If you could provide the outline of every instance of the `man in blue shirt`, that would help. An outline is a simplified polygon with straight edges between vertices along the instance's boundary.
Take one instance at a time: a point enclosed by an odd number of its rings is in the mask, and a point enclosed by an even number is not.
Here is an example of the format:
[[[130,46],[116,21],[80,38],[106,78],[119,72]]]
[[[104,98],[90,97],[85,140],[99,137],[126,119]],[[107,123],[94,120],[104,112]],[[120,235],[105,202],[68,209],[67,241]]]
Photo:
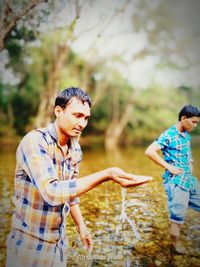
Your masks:
[[[176,251],[180,253],[186,253],[186,249],[181,244],[179,240],[181,226],[184,222],[184,221],[188,206],[200,212],[200,184],[196,178],[192,174],[192,166],[193,162],[190,143],[190,137],[189,133],[196,127],[200,120],[200,111],[198,108],[191,105],[186,105],[179,111],[179,120],[177,124],[172,126],[162,133],[158,139],[157,139],[146,149],[145,154],[157,164],[164,168],[163,181],[165,190],[167,194],[170,219],[171,222],[170,233],[172,240],[172,244]],[[157,153],[162,150],[163,158]]]

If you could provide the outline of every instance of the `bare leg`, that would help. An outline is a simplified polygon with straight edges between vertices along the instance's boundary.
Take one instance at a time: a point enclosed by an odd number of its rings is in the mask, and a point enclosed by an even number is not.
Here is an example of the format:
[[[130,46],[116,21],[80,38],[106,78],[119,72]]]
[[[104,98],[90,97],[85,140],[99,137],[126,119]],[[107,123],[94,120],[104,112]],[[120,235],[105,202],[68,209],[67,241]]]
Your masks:
[[[179,239],[180,235],[180,231],[181,225],[174,222],[172,222],[171,225],[170,230],[170,234],[172,239],[172,243],[177,241]]]
[[[187,251],[185,247],[183,246],[179,240],[180,234],[181,225],[174,222],[172,222],[171,225],[170,229],[170,233],[172,245],[173,247],[176,251],[177,252],[181,254],[187,254]]]

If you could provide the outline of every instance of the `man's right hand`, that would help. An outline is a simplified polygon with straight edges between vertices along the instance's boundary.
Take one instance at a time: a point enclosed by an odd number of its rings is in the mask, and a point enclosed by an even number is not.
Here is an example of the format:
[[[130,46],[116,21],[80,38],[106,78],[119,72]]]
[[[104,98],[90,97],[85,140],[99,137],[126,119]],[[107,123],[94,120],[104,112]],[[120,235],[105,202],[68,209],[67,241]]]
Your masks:
[[[111,167],[113,168],[108,168],[95,173],[93,173],[87,176],[85,176],[79,179],[77,179],[77,187],[76,196],[79,196],[92,189],[102,183],[111,180],[119,184],[123,187],[128,187],[140,185],[152,180],[152,177],[148,176],[139,176],[134,174],[128,173],[127,173],[121,169],[116,167]]]
[[[113,167],[108,169],[109,174],[108,176],[115,182],[121,185],[121,186],[127,188],[125,187],[137,186],[145,183],[152,180],[153,178],[150,176],[144,176],[138,175],[140,176],[133,174],[124,172],[122,169],[115,167]]]
[[[175,175],[177,175],[182,174],[184,170],[180,168],[174,166],[170,164],[168,164],[167,169],[169,172]]]

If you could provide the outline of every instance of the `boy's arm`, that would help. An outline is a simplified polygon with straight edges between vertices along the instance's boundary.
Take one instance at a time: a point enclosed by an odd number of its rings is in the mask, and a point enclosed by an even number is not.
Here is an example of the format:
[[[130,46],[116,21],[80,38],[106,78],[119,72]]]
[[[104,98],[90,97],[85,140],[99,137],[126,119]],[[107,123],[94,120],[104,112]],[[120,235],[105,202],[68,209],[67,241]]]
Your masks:
[[[189,159],[191,174],[193,171],[193,165],[194,161],[192,155],[191,144],[189,147]]]
[[[192,174],[193,171],[193,165],[194,161],[191,157],[190,162],[190,168]]]
[[[176,167],[172,165],[167,163],[159,154],[158,151],[162,150],[161,149],[160,145],[158,143],[154,142],[153,143],[149,145],[145,151],[145,154],[152,160],[157,164],[166,169],[171,173],[177,175],[182,173],[182,169]]]

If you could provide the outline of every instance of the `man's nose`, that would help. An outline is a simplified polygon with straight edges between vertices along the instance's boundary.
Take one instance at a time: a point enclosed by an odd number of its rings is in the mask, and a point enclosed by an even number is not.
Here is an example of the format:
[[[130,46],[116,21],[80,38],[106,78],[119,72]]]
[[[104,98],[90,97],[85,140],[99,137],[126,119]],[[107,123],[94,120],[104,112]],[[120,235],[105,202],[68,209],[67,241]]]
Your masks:
[[[193,128],[196,128],[197,127],[197,123],[194,123],[193,126]]]
[[[87,124],[87,120],[86,120],[83,118],[82,117],[79,121],[79,125],[81,128],[81,129],[85,128]]]

